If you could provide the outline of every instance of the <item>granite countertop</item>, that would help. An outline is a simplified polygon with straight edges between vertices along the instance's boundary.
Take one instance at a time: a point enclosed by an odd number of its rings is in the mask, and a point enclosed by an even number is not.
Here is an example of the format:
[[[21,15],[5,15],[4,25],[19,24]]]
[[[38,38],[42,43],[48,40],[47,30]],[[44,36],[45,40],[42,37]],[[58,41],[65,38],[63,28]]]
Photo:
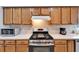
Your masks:
[[[55,39],[65,39],[69,40],[67,39],[72,40],[70,39],[74,40],[79,39],[79,34],[68,34],[64,35],[58,34],[48,33]]]
[[[5,36],[0,36],[1,41],[3,38],[4,40],[11,39],[15,39],[13,40],[20,39],[28,39],[29,41],[29,39],[33,33],[31,32],[33,31],[28,30],[30,31],[25,32],[27,33],[22,33],[18,35],[9,37],[7,36],[3,37]],[[72,40],[70,39],[74,40],[79,39],[79,34],[71,34],[63,35],[55,33],[53,33],[49,32],[50,35],[55,39],[65,39],[69,40],[67,39]]]
[[[13,39],[15,40],[18,39],[29,39],[31,37],[32,33],[30,30],[25,33],[21,33],[15,36],[1,36],[0,34],[0,39],[3,40],[11,39],[9,40]]]

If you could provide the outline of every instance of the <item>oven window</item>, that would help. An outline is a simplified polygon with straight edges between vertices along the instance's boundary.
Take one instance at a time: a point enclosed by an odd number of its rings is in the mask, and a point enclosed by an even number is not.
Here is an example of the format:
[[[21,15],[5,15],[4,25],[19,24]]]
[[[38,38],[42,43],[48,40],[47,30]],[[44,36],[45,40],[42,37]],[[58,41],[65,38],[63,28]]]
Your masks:
[[[53,52],[53,47],[52,46],[48,47],[47,45],[47,47],[43,46],[32,46],[34,47],[30,47],[30,52]]]

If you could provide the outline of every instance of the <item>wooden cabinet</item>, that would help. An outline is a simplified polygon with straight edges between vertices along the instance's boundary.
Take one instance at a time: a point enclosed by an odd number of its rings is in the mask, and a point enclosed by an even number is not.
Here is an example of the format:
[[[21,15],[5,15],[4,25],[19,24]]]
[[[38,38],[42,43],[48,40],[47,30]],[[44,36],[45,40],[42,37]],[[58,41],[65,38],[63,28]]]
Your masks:
[[[28,52],[29,50],[28,44],[28,40],[17,40],[16,43],[16,52]]]
[[[78,9],[78,25],[79,23],[79,7]]]
[[[32,15],[38,16],[42,15],[40,16],[46,15],[50,15],[50,9],[48,8],[32,8]]]
[[[55,40],[55,41],[54,45],[55,43],[54,50],[56,52],[67,52],[67,45],[66,40]]]
[[[51,20],[47,22],[49,22],[52,24],[56,24],[54,25],[59,24],[67,24],[67,25],[71,24],[75,24],[79,23],[79,8],[77,7],[53,7],[49,8],[47,7],[43,7],[29,8],[25,7],[27,8],[23,7],[4,7],[3,10],[3,20],[4,18],[3,23],[3,24],[7,25],[5,24],[11,24],[18,25],[16,24],[21,25],[27,25],[32,24],[31,17],[34,16],[51,16]]]
[[[36,16],[40,15],[40,10],[41,12],[40,8],[31,8],[32,14],[32,15]]]
[[[49,15],[50,17],[50,8],[41,8],[41,15]]]
[[[76,41],[72,40],[68,40],[67,44],[68,42],[68,52],[74,52],[75,51],[75,47],[74,42]]]
[[[15,52],[15,45],[5,45],[5,52]]]
[[[30,8],[22,8],[22,24],[31,24],[32,23],[31,18],[32,17],[31,14]]]
[[[5,43],[5,45],[15,45],[15,40],[6,40]]]
[[[77,24],[78,16],[78,8],[73,7],[72,9],[71,7],[71,24]]]
[[[74,52],[75,50],[75,42],[74,44],[75,40],[55,40],[54,45],[55,43],[54,50],[56,52]]]
[[[21,8],[13,8],[13,24],[21,24]]]
[[[15,52],[15,41],[13,40],[6,40],[5,43],[5,52]]]
[[[28,40],[16,40],[16,44],[21,45],[19,44],[28,45],[29,41],[28,43]]]
[[[54,24],[61,24],[61,8],[52,8],[51,11],[51,23]]]
[[[62,24],[70,24],[71,23],[70,18],[71,18],[70,15],[70,8],[68,7],[65,8],[64,6],[62,9]]]
[[[28,45],[16,45],[16,52],[28,52],[29,50],[28,49]]]
[[[3,24],[12,24],[12,8],[3,8]]]
[[[65,45],[55,45],[54,50],[54,52],[67,52],[67,46]]]
[[[4,41],[2,40],[0,40],[0,52],[4,52]]]

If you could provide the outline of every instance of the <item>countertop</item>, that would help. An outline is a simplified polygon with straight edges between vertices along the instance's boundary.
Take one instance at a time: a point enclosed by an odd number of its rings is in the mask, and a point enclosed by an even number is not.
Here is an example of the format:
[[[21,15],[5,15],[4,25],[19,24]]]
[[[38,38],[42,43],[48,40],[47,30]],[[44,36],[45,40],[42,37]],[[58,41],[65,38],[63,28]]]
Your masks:
[[[50,33],[49,34],[55,39],[65,39],[69,40],[67,39],[72,40],[70,39],[74,40],[79,39],[79,34],[68,34],[64,35],[58,34],[54,33],[56,34]]]
[[[11,37],[7,36],[0,36],[1,41],[3,38],[4,40],[11,39],[15,39],[13,40],[20,39],[28,39],[29,41],[29,39],[33,33],[31,32],[33,31],[27,31],[26,33],[22,33],[18,35],[14,36],[9,36]],[[72,40],[70,39],[74,40],[79,39],[79,34],[71,34],[63,35],[55,33],[53,33],[49,32],[50,35],[55,39],[65,39],[69,40],[67,39]]]
[[[8,40],[15,39],[13,40],[20,39],[29,39],[31,37],[32,33],[32,31],[28,31],[25,33],[21,33],[15,36],[4,36],[0,35],[0,39],[3,40],[5,40],[10,39]]]

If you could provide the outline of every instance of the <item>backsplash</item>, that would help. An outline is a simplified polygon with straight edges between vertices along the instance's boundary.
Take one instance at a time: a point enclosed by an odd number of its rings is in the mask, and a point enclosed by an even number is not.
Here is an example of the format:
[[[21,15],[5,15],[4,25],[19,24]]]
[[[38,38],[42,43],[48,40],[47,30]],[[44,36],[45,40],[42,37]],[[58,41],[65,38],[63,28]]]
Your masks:
[[[49,31],[49,32],[54,33],[59,33],[60,32],[60,28],[66,28],[67,34],[71,34],[73,32],[71,31],[76,31],[79,27],[78,25],[52,25],[48,27]]]

